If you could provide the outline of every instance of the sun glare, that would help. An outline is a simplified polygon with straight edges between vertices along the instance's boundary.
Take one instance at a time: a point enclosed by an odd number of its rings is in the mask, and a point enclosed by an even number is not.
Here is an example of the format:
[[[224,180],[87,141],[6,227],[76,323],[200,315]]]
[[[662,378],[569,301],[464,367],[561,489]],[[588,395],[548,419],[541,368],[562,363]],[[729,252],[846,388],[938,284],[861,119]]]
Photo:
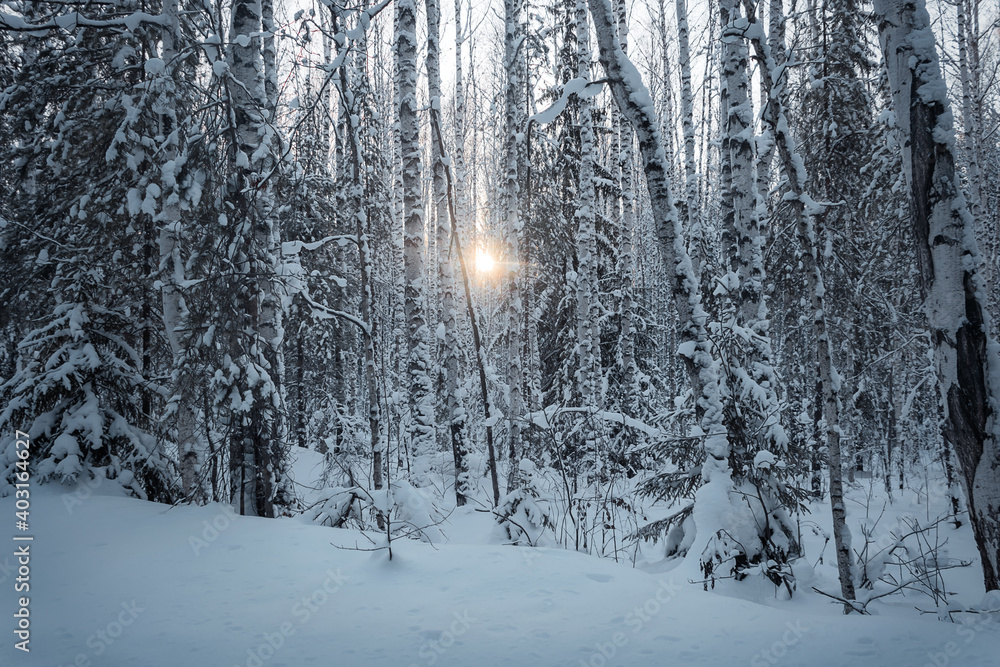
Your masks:
[[[495,262],[492,256],[487,252],[481,249],[478,249],[476,255],[476,268],[479,273],[489,273],[495,268]]]

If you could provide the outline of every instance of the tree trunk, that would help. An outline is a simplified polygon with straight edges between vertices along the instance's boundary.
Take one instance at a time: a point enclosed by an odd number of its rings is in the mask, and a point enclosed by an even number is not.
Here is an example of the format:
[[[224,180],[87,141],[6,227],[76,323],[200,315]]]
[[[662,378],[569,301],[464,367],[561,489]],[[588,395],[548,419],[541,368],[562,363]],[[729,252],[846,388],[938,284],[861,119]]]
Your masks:
[[[621,330],[620,334],[621,362],[625,392],[623,409],[628,416],[639,417],[639,410],[641,390],[635,350],[635,304],[634,289],[635,256],[633,235],[636,231],[636,198],[633,172],[634,152],[634,133],[618,109],[614,109],[615,123],[618,135],[618,167],[621,190],[621,231],[618,252],[617,270],[621,284]],[[619,44],[624,55],[628,56],[628,29],[625,0],[618,0],[616,7]],[[691,137],[693,157],[693,133]]]
[[[576,244],[578,267],[576,284],[577,300],[577,355],[579,360],[578,385],[585,414],[582,429],[584,444],[583,459],[596,471],[600,469],[597,423],[593,416],[599,407],[601,374],[599,321],[601,310],[597,277],[596,198],[594,179],[594,135],[591,103],[589,98],[580,95],[577,108],[580,137],[580,164],[578,176],[576,208],[574,214],[577,223]],[[577,44],[577,78],[590,80],[590,29],[587,11],[586,0],[576,0],[574,20]]]
[[[454,275],[450,247],[452,222],[449,218],[445,157],[440,143],[432,140],[431,151],[433,181],[432,188],[436,227],[436,241],[438,253],[438,286],[444,332],[443,349],[444,383],[441,401],[444,405],[454,466],[456,504],[460,506],[465,505],[469,480],[465,459],[467,454],[464,440],[465,410],[459,399],[459,345]],[[441,106],[440,23],[441,14],[439,0],[426,0],[426,10],[428,34],[427,59],[428,89],[432,114],[439,118]]]
[[[277,440],[281,384],[279,351],[283,334],[281,326],[281,306],[275,288],[276,253],[278,236],[272,213],[271,171],[274,167],[272,139],[273,129],[266,124],[267,99],[264,66],[259,42],[262,22],[261,4],[252,0],[236,0],[232,7],[230,56],[231,72],[236,84],[230,87],[235,136],[233,151],[235,180],[228,195],[246,243],[242,264],[247,273],[240,297],[241,316],[246,317],[248,329],[236,332],[239,363],[247,365],[247,371],[237,382],[244,383],[251,367],[260,380],[253,388],[245,387],[254,397],[255,403],[248,412],[235,415],[240,424],[231,437],[231,477],[238,492],[241,511],[263,516],[274,516],[274,500],[278,487],[283,455]]]
[[[193,502],[200,502],[203,498],[199,477],[200,463],[197,434],[197,411],[194,406],[193,380],[186,371],[190,363],[187,354],[189,348],[187,307],[181,292],[185,277],[182,249],[184,233],[180,203],[180,194],[175,172],[169,179],[164,179],[160,190],[165,194],[164,203],[155,221],[159,231],[159,273],[162,284],[162,307],[164,327],[173,358],[172,387],[174,408],[172,418],[178,452],[182,485],[185,498]],[[179,153],[180,130],[176,112],[176,81],[171,73],[169,80],[159,82],[162,111],[159,118],[159,131],[166,139],[163,154],[164,163],[174,165]],[[177,0],[167,0],[163,6],[163,15],[167,22],[162,34],[162,59],[172,71],[176,67],[177,45],[180,34]]]
[[[424,260],[424,210],[421,191],[422,168],[419,141],[419,123],[417,115],[416,82],[417,39],[416,34],[416,8],[413,0],[396,0],[397,20],[396,55],[399,72],[399,130],[401,147],[404,233],[404,262],[405,282],[404,305],[407,333],[408,402],[410,411],[409,434],[414,483],[420,486],[427,484],[431,461],[436,448],[433,395],[430,373],[429,333],[426,320],[424,284],[428,283]]]
[[[956,453],[967,498],[969,513],[982,563],[986,590],[997,590],[1000,556],[1000,417],[997,413],[1000,397],[1000,361],[996,342],[989,339],[987,318],[984,312],[984,286],[978,272],[980,261],[971,217],[960,189],[955,166],[952,118],[928,16],[923,0],[876,0],[874,5],[898,128],[903,132],[903,166],[910,192],[911,217],[916,236],[919,271],[934,351],[934,362],[944,409],[943,434]]]
[[[704,435],[705,460],[702,469],[703,486],[697,492],[693,517],[697,532],[689,551],[687,573],[694,575],[701,569],[703,556],[725,521],[724,514],[732,484],[729,465],[730,445],[724,425],[716,368],[706,330],[706,315],[701,306],[701,291],[693,271],[671,192],[666,157],[652,102],[637,69],[622,50],[615,33],[610,0],[589,0],[600,51],[600,59],[616,102],[636,131],[661,253],[673,278],[672,295],[679,322],[681,344],[678,350],[685,363],[696,403],[696,411]]]
[[[752,43],[759,59],[764,63],[764,75],[762,79],[766,102],[764,111],[768,124],[775,129],[782,174],[787,181],[790,191],[782,198],[791,205],[796,221],[797,236],[802,249],[802,259],[813,316],[813,329],[817,347],[819,379],[826,429],[826,441],[830,481],[830,494],[835,544],[842,597],[846,600],[855,599],[850,533],[846,521],[846,508],[843,497],[843,469],[840,438],[840,423],[841,407],[838,394],[840,379],[835,369],[829,331],[827,325],[825,289],[819,261],[819,244],[817,239],[814,214],[822,209],[807,193],[808,178],[785,115],[783,74],[771,56],[769,45],[760,39],[753,39]],[[845,603],[844,613],[849,613],[852,608]]]
[[[702,228],[698,197],[698,184],[695,159],[694,110],[691,77],[691,60],[689,40],[688,14],[686,0],[676,0],[679,64],[681,83],[681,117],[684,152],[685,191],[681,201],[680,211],[687,226],[686,231],[688,236],[691,259],[695,275],[700,279],[704,253],[704,233]]]
[[[523,128],[522,115],[519,107],[521,84],[521,59],[519,55],[523,46],[523,30],[521,24],[522,6],[520,0],[505,0],[504,64],[507,74],[505,93],[505,176],[504,187],[505,213],[504,232],[506,255],[503,260],[507,290],[506,313],[507,350],[508,354],[507,380],[508,386],[509,459],[510,465],[507,482],[507,493],[516,487],[521,431],[524,415],[522,353],[523,343],[522,330],[524,318],[520,284],[520,241],[523,224],[519,216],[518,173],[518,137]]]

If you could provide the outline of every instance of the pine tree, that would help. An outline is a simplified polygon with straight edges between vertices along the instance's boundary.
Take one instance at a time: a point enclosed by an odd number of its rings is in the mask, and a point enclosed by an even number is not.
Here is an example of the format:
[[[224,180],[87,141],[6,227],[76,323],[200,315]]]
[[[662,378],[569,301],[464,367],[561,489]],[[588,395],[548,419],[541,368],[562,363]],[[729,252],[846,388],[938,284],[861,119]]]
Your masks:
[[[4,407],[0,419],[5,425],[0,460],[5,479],[12,470],[14,428],[26,431],[34,443],[37,479],[71,484],[97,476],[110,479],[139,497],[170,502],[179,493],[174,462],[157,418],[165,397],[164,356],[153,288],[156,227],[164,188],[182,182],[181,205],[189,204],[197,185],[180,164],[163,162],[157,150],[164,141],[159,123],[167,62],[156,56],[162,28],[139,15],[137,5],[101,6],[69,23],[62,21],[68,8],[59,4],[35,3],[23,6],[21,16],[33,29],[18,32],[18,48],[6,51],[17,66],[6,74],[0,104],[9,133],[0,138],[1,162],[11,166],[2,179],[3,240],[11,281],[2,293],[0,310],[27,321],[30,306],[31,327],[5,321],[6,329],[21,338],[8,363],[15,372],[0,387]]]

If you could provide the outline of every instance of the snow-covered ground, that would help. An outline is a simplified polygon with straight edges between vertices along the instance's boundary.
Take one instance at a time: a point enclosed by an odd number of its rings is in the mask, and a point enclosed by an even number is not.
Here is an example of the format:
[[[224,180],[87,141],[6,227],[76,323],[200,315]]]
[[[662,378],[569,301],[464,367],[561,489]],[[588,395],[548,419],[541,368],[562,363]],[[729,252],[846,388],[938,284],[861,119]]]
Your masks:
[[[494,543],[489,515],[465,509],[454,513],[443,527],[448,543],[394,542],[391,562],[386,551],[355,551],[372,545],[360,532],[308,525],[304,520],[236,517],[221,505],[171,507],[90,491],[49,486],[32,489],[31,654],[15,650],[12,617],[15,605],[12,541],[0,553],[3,631],[0,635],[0,665],[90,665],[154,667],[285,667],[373,665],[655,665],[933,665],[990,666],[1000,664],[1000,616],[960,614],[965,623],[945,623],[913,609],[933,607],[928,599],[913,595],[874,606],[875,616],[841,615],[838,605],[808,589],[837,590],[830,545],[823,565],[799,567],[800,588],[791,600],[779,600],[764,582],[728,583],[709,593],[673,577],[646,547],[637,567],[564,550],[509,547]],[[944,574],[962,604],[980,604],[984,594],[976,565]],[[951,557],[974,558],[970,532],[947,528]],[[880,523],[907,511],[924,511],[909,496],[897,501]],[[823,539],[805,526],[809,563],[817,561]],[[0,499],[0,515],[14,523],[14,499]],[[855,502],[851,519],[859,520],[864,512]],[[808,520],[829,523],[819,510]]]

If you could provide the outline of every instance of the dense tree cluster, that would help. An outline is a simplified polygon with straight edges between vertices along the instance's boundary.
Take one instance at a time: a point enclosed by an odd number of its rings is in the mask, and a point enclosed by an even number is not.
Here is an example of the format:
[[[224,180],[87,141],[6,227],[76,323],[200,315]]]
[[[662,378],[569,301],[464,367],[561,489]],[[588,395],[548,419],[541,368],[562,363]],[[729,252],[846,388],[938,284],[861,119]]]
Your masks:
[[[796,519],[809,499],[829,497],[844,601],[861,585],[845,521],[844,486],[871,476],[892,496],[914,470],[938,466],[950,481],[954,521],[966,513],[976,532],[987,588],[996,588],[1000,557],[1000,365],[996,340],[1000,303],[1000,101],[997,9],[977,0],[932,3],[943,18],[933,27],[923,0],[825,0],[798,7],[727,0],[626,3],[622,0],[505,0],[494,8],[456,0],[277,3],[272,0],[1,1],[0,15],[0,493],[6,492],[16,465],[14,429],[31,434],[37,479],[70,485],[101,476],[138,497],[164,502],[227,502],[244,515],[308,514],[319,522],[422,535],[447,506],[473,504],[495,514],[499,531],[513,544],[549,544],[626,559],[640,540],[662,542],[666,557],[685,557],[692,580],[762,575],[791,592],[800,548]],[[304,508],[290,469],[301,447],[324,454],[324,501]]]

